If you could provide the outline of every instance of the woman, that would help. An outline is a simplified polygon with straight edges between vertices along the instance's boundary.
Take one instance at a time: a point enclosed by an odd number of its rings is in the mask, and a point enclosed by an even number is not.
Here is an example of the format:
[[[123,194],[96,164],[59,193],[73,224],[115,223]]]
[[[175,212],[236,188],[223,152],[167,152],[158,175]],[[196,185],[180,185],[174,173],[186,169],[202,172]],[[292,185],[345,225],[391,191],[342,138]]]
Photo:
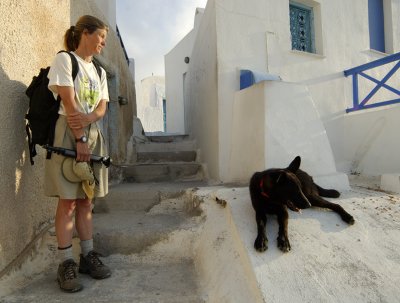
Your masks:
[[[57,279],[61,289],[68,292],[75,292],[81,290],[82,286],[77,275],[77,265],[73,259],[72,249],[73,223],[74,212],[76,229],[80,239],[81,253],[80,257],[79,272],[89,274],[94,278],[99,279],[108,278],[111,274],[110,269],[104,265],[93,248],[93,236],[91,202],[91,196],[102,197],[108,193],[107,169],[99,163],[90,163],[90,153],[105,156],[105,143],[97,123],[105,114],[109,98],[105,71],[101,68],[100,76],[92,61],[94,55],[98,55],[104,47],[108,31],[107,25],[100,20],[92,16],[87,15],[81,17],[76,24],[67,30],[64,37],[64,47],[77,58],[79,70],[75,80],[72,76],[72,62],[68,53],[62,52],[56,55],[49,72],[49,88],[55,95],[61,97],[60,114],[56,126],[55,133],[54,146],[77,150],[76,163],[69,163],[65,157],[55,154],[45,164],[45,188],[47,197],[59,197],[55,220],[55,224],[58,247],[58,253],[60,264],[58,268]],[[66,177],[65,171],[69,165],[77,165],[77,163],[91,166],[90,172],[94,173],[96,184],[91,194],[83,187],[83,183]]]

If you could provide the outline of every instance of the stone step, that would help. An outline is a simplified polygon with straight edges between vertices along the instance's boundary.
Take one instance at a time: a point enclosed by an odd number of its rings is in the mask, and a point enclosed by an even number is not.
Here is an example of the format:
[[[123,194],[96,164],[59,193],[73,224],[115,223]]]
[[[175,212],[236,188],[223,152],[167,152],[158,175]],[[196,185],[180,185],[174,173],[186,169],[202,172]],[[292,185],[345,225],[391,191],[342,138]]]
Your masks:
[[[160,152],[137,152],[137,162],[140,163],[144,163],[165,162],[192,162],[196,161],[197,153],[196,151],[164,151]]]
[[[94,214],[93,218],[94,230],[94,244],[103,255],[107,256],[111,254],[122,254],[126,255],[141,252],[152,245],[168,238],[171,233],[181,228],[185,221],[186,215],[179,210],[174,214],[155,214],[153,215],[142,212],[128,211],[117,211],[105,214]]]
[[[156,190],[150,190],[148,186],[141,188],[143,189],[138,188],[137,184],[131,183],[122,183],[124,184],[119,184],[110,189],[109,193],[106,197],[100,198],[96,198],[94,202],[94,206],[93,213],[107,213],[113,210],[120,211],[128,210],[137,211],[144,211],[149,209],[160,202],[160,193]]]
[[[197,224],[196,217],[202,214],[187,198],[185,194],[188,187],[201,183],[164,183],[142,184],[123,184],[113,187],[107,197],[99,201],[96,200],[93,217],[95,246],[103,255],[140,253],[152,245],[168,238],[172,232],[190,230]],[[183,237],[192,237],[192,232],[186,233],[182,232]]]
[[[182,141],[165,143],[163,142],[147,142],[139,144],[135,146],[137,158],[137,162],[174,162],[178,161],[187,162],[192,162],[196,161],[197,154],[195,141],[189,140]]]
[[[113,211],[125,211],[129,210],[136,211],[149,211],[154,206],[160,203],[162,199],[171,198],[177,198],[182,196],[188,188],[194,188],[208,185],[204,182],[200,181],[188,182],[168,182],[146,183],[122,183],[111,187],[108,195],[103,198],[96,198],[94,205],[94,213],[107,213]]]
[[[127,165],[123,167],[123,174],[126,181],[131,182],[154,182],[177,181],[191,181],[198,180],[196,181],[204,180],[204,175],[202,165],[198,163],[178,162],[168,162],[164,163],[153,163],[141,164]]]
[[[104,255],[103,260],[112,270],[112,276],[104,280],[95,280],[85,275],[79,275],[85,288],[80,292],[71,295],[60,291],[56,279],[56,239],[54,233],[50,233],[41,245],[42,250],[40,262],[28,266],[37,269],[31,276],[23,276],[18,283],[8,281],[7,285],[11,287],[10,291],[0,293],[0,303],[51,302],[130,302],[201,303],[206,302],[200,291],[200,285],[193,261],[194,242],[201,228],[202,214],[183,193],[194,183],[173,183],[131,184],[122,184],[111,187],[107,198],[96,200],[93,217],[94,231],[94,245],[98,251]],[[78,261],[79,249],[79,239],[74,238],[74,256]]]
[[[206,302],[201,296],[197,280],[194,266],[191,260],[182,260],[177,263],[155,263],[137,262],[137,260],[132,260],[129,256],[113,255],[102,259],[112,270],[112,277],[102,280],[95,280],[86,275],[79,275],[84,288],[82,291],[73,294],[65,293],[60,290],[56,281],[56,265],[49,267],[46,271],[39,275],[32,278],[26,286],[4,297],[0,297],[0,303],[27,303],[60,302],[70,303],[83,302],[87,303],[102,302],[112,302],[125,303],[132,302],[151,303],[155,302],[172,303],[201,303]]]
[[[187,140],[188,136],[189,135],[183,134],[173,134],[156,132],[152,133],[146,132],[146,137],[152,142],[177,142],[185,140]]]
[[[147,142],[136,144],[135,147],[137,152],[163,152],[186,151],[193,151],[197,150],[195,141],[191,140],[183,140],[185,141],[171,142]]]

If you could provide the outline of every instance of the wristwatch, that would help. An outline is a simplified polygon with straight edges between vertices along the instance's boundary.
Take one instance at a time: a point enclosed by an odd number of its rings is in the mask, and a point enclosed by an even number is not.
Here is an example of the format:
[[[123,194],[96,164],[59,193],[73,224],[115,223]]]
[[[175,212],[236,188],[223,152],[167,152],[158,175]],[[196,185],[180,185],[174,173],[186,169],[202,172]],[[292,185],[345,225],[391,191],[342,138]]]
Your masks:
[[[76,143],[77,142],[87,143],[88,142],[88,138],[84,135],[78,139],[76,139]]]

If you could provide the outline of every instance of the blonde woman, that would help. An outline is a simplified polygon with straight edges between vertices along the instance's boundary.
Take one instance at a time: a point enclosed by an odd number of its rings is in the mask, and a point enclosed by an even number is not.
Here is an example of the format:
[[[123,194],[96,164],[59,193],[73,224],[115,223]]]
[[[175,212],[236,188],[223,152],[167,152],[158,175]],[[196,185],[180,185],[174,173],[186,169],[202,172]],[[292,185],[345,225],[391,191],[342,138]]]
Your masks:
[[[106,154],[104,139],[96,122],[102,118],[105,114],[109,97],[105,70],[101,68],[99,74],[92,60],[94,55],[99,55],[105,46],[108,30],[108,26],[96,17],[85,15],[78,20],[75,26],[71,26],[66,32],[64,38],[64,43],[66,50],[71,52],[76,58],[78,63],[78,74],[74,80],[72,76],[72,61],[68,53],[62,52],[56,55],[49,72],[49,88],[53,93],[61,98],[61,102],[55,132],[54,146],[77,150],[77,156],[75,161],[69,161],[61,155],[53,154],[50,159],[46,160],[45,171],[45,191],[47,196],[58,197],[58,204],[55,219],[55,223],[58,246],[58,255],[60,263],[57,274],[57,279],[61,289],[68,292],[75,292],[83,289],[78,276],[78,266],[73,259],[72,248],[72,241],[74,222],[80,240],[81,252],[79,266],[79,272],[88,274],[97,279],[108,278],[111,274],[110,269],[99,259],[99,255],[93,248],[93,234],[91,205],[92,197],[101,197],[106,195],[108,191],[108,180],[107,169],[99,163],[89,163],[91,153],[103,156]],[[78,163],[88,163],[96,181],[92,194],[88,194],[80,182],[67,177],[65,170]]]

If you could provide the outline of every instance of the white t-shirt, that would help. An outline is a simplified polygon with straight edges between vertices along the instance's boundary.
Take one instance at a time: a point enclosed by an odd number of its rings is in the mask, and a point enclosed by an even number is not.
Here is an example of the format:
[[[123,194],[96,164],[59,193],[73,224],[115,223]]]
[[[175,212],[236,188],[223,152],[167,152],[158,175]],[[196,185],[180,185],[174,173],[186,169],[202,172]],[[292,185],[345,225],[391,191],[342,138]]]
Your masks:
[[[109,101],[109,97],[108,90],[106,72],[102,67],[101,80],[93,63],[88,63],[72,52],[73,55],[77,58],[79,70],[74,82],[72,76],[72,64],[70,56],[66,52],[61,52],[56,55],[51,66],[48,76],[49,80],[49,88],[53,93],[56,99],[58,97],[56,86],[67,86],[74,87],[75,91],[75,100],[81,112],[89,113],[95,110],[100,100]],[[61,102],[59,114],[66,115],[63,102]]]

